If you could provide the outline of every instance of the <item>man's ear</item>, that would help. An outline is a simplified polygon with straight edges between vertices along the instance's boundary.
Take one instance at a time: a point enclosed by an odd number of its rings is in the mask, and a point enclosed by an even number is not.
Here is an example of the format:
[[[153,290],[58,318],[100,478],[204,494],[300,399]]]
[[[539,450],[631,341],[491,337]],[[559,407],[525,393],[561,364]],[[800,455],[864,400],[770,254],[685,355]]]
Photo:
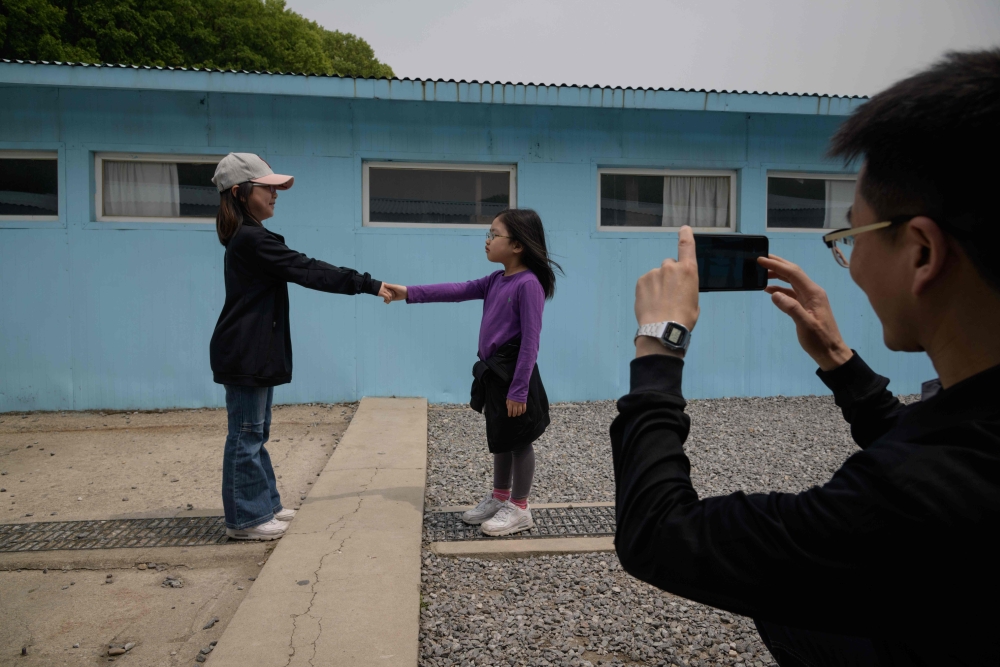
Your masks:
[[[950,238],[932,219],[922,216],[918,216],[910,221],[904,233],[906,235],[905,242],[912,256],[914,276],[913,277],[912,292],[916,297],[924,294],[941,276],[945,270],[950,255],[954,253]]]

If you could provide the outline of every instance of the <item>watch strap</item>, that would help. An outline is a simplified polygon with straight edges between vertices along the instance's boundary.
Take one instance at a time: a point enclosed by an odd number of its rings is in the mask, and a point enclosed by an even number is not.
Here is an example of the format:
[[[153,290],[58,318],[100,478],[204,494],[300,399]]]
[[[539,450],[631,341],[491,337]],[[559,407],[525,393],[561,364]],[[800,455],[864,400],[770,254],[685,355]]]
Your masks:
[[[659,322],[657,323],[651,323],[640,325],[635,336],[635,338],[642,336],[647,336],[661,339],[669,322]]]

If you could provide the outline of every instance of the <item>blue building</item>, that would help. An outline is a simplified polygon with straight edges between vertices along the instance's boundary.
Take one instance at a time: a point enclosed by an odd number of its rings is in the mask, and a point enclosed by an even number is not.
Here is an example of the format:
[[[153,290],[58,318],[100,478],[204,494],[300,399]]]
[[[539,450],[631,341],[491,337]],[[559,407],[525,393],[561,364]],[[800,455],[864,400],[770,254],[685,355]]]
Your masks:
[[[840,226],[855,174],[823,156],[838,123],[865,100],[845,97],[408,80],[373,80],[276,74],[4,62],[0,71],[0,410],[142,409],[223,405],[224,393],[211,379],[207,346],[224,297],[222,258],[212,219],[218,196],[207,181],[218,159],[231,151],[258,152],[277,172],[295,175],[295,188],[280,194],[275,218],[268,222],[294,249],[401,284],[466,280],[494,271],[483,255],[484,234],[494,211],[509,205],[535,208],[545,222],[550,248],[566,271],[546,309],[539,364],[552,401],[613,399],[627,391],[634,325],[632,298],[637,277],[676,252],[676,226],[690,221],[710,233],[768,235],[772,252],[797,262],[828,290],[845,338],[901,392],[914,392],[933,372],[925,356],[888,353],[882,345],[881,328],[865,297],[819,239],[822,229]],[[436,402],[466,402],[482,304],[386,305],[374,298],[327,295],[291,286],[295,380],[277,391],[276,402],[345,401],[368,395],[422,395]],[[825,393],[811,362],[797,345],[793,325],[761,292],[704,294],[684,381],[689,398]]]

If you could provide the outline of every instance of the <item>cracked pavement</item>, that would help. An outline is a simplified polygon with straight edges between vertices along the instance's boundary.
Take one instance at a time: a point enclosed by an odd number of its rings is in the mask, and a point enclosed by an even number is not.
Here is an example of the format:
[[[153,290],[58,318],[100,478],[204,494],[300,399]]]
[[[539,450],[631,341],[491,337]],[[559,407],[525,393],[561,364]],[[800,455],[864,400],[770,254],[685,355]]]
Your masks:
[[[350,427],[285,536],[279,542],[250,594],[241,606],[212,656],[212,662],[219,667],[262,664],[298,667],[321,665],[416,665],[417,651],[421,532],[426,464],[426,402],[421,399],[366,399],[362,401]],[[265,636],[258,631],[264,624],[271,630]]]
[[[276,543],[251,542],[197,547],[56,551],[0,554],[0,665],[87,664],[106,660],[107,643],[136,642],[136,646],[120,659],[136,665],[190,665],[201,648],[220,638],[241,603],[248,595]],[[226,431],[225,410],[186,410],[148,412],[29,413],[0,415],[0,473],[0,502],[0,523],[221,514],[219,470]],[[287,506],[296,507],[303,492],[309,493],[352,418],[356,405],[315,405],[274,406],[269,448],[278,476],[279,489]],[[167,575],[181,577],[184,588],[160,587]],[[221,619],[209,630],[201,629],[212,616]],[[161,568],[138,570],[138,564],[157,563]],[[114,574],[114,584],[104,584],[106,574]]]

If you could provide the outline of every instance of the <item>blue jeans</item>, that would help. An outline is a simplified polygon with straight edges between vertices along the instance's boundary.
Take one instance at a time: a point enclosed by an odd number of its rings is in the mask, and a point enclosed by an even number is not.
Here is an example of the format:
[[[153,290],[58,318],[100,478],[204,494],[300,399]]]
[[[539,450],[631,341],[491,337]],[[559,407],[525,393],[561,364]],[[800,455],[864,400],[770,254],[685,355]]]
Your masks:
[[[269,437],[273,388],[246,387],[225,385],[228,416],[228,434],[224,448],[222,492],[226,526],[232,529],[250,528],[270,521],[282,507],[270,458],[264,446]]]

